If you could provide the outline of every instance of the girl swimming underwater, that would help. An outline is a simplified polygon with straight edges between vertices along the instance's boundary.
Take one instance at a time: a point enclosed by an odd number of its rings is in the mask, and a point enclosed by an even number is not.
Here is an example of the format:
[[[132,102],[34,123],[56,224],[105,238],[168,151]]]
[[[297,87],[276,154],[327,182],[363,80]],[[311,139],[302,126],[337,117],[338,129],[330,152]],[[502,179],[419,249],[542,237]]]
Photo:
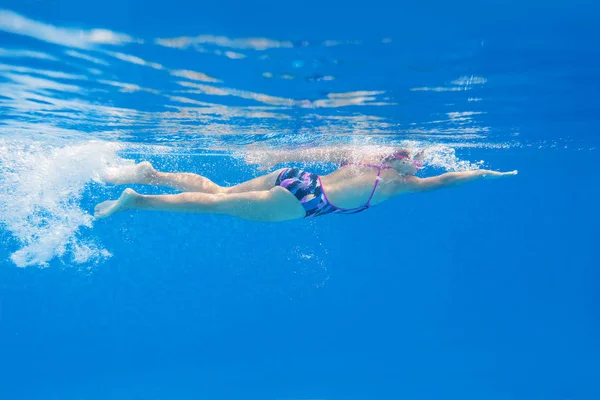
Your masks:
[[[402,194],[425,191],[454,186],[482,178],[490,179],[516,175],[518,171],[502,172],[483,170],[445,173],[441,175],[427,178],[420,178],[413,176],[422,165],[422,152],[413,158],[407,150],[401,149],[385,153],[361,157],[354,151],[342,149],[320,149],[284,152],[263,152],[262,160],[258,161],[247,158],[249,164],[263,163],[272,166],[283,162],[298,161],[311,162],[318,161],[339,163],[339,168],[327,175],[322,176],[296,168],[283,168],[232,187],[221,187],[203,176],[189,173],[168,173],[156,171],[148,161],[133,166],[115,170],[103,177],[108,184],[140,184],[164,186],[177,190],[183,193],[170,195],[143,195],[127,188],[117,200],[100,203],[95,207],[95,217],[104,218],[122,211],[138,209],[162,211],[229,215],[249,220],[272,222],[314,217],[330,214],[355,214]]]

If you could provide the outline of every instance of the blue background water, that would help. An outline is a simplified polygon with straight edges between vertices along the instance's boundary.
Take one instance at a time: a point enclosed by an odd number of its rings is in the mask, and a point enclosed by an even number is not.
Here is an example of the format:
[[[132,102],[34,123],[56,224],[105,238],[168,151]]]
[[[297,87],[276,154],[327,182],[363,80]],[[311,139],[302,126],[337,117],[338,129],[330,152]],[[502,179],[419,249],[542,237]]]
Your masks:
[[[461,158],[483,161],[493,169],[521,171],[515,179],[476,182],[456,189],[407,196],[352,217],[335,216],[277,224],[254,223],[221,216],[124,213],[82,230],[96,237],[114,256],[96,264],[70,262],[68,257],[51,259],[46,267],[17,268],[8,256],[22,247],[9,228],[0,231],[0,399],[440,399],[595,399],[600,397],[600,321],[598,284],[598,105],[600,53],[597,47],[599,6],[592,2],[423,2],[418,5],[395,2],[180,2],[161,3],[108,1],[99,6],[73,2],[3,1],[2,6],[27,17],[60,26],[103,27],[137,37],[172,37],[205,33],[235,37],[265,37],[299,41],[362,40],[364,46],[307,46],[272,52],[265,68],[255,57],[246,63],[143,45],[130,51],[143,59],[170,62],[169,67],[196,69],[225,80],[227,86],[284,97],[317,99],[327,92],[381,89],[395,106],[321,110],[324,115],[385,117],[391,126],[362,125],[360,137],[389,134],[413,121],[422,127],[448,112],[486,112],[466,124],[471,128],[484,127],[485,138],[472,141],[514,145],[456,148]],[[218,183],[240,182],[259,173],[228,158],[140,154],[130,151],[126,158],[149,159],[160,169],[206,173]],[[244,144],[256,123],[271,139],[288,142],[312,140],[308,130],[320,128],[320,141],[334,141],[338,126],[326,131],[300,108],[287,111],[291,121],[243,120],[234,123],[242,134],[218,143]],[[121,131],[133,143],[171,142],[182,149],[202,147],[202,138],[176,135],[187,127],[175,123]],[[161,110],[163,104],[139,93],[97,92],[95,101],[145,111]],[[158,70],[118,66],[119,79],[167,92],[173,83],[157,78]],[[447,87],[450,80],[473,75],[486,78],[488,83],[465,93],[407,90],[416,87]],[[88,212],[102,198],[116,197],[121,189],[90,182],[80,203]],[[55,45],[0,31],[2,46],[52,52]],[[125,140],[112,131],[95,136],[99,122],[51,120],[53,125],[114,141]],[[4,102],[4,124],[44,123],[44,115],[16,111]],[[333,74],[334,81],[265,79],[260,74],[266,70],[304,77]],[[440,125],[469,144],[468,131],[451,131],[453,120]],[[247,100],[227,97],[222,103],[233,107]],[[467,96],[482,97],[482,102],[466,102]],[[37,68],[42,61],[30,60],[25,65]],[[401,133],[420,140],[413,131]],[[387,48],[380,40],[392,38]]]

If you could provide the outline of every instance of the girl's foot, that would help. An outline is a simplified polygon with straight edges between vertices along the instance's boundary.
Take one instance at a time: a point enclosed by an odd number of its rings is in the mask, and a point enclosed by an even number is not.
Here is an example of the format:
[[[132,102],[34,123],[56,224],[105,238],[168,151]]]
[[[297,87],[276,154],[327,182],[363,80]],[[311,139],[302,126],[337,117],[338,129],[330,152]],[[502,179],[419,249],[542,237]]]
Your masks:
[[[132,208],[136,201],[136,199],[140,197],[140,195],[132,189],[127,188],[121,195],[118,200],[111,200],[103,202],[99,204],[95,207],[94,217],[99,218],[105,218],[110,216],[118,212],[127,210]]]
[[[127,184],[151,184],[156,175],[156,171],[149,162],[145,161],[136,165],[114,168],[108,168],[102,176],[104,182],[116,185]]]

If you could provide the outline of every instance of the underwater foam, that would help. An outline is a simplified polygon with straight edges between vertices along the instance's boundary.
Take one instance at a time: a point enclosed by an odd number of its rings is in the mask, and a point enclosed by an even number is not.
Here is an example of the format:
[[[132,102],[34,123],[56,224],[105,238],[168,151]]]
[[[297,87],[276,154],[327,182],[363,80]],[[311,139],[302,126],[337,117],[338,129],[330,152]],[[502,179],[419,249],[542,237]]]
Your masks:
[[[100,173],[106,166],[131,164],[117,155],[119,145],[96,141],[62,144],[17,137],[0,139],[0,225],[12,235],[20,247],[9,257],[17,266],[24,267],[33,265],[46,266],[50,260],[56,257],[63,258],[70,256],[70,261],[77,264],[95,262],[110,257],[110,253],[90,237],[82,237],[82,229],[93,227],[93,216],[81,207],[80,202],[88,184],[97,179]]]

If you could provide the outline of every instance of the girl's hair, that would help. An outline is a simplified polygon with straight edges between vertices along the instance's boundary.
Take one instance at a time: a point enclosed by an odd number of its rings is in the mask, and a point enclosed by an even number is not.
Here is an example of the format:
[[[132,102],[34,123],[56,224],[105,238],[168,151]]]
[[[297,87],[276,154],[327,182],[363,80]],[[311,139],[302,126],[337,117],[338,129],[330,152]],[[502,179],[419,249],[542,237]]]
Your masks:
[[[392,154],[391,154],[385,157],[383,161],[388,162],[400,156],[408,158],[410,158],[410,152],[406,149],[401,149],[403,148],[395,150]]]

